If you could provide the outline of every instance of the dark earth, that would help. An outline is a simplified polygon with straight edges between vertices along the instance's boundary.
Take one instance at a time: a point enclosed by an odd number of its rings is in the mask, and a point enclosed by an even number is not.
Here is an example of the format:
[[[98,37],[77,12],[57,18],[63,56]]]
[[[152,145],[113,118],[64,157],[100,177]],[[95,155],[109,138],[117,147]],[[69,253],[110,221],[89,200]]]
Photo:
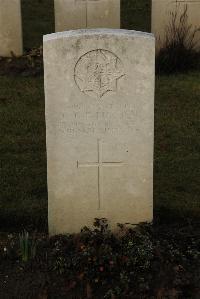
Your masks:
[[[7,299],[34,299],[95,298],[128,299],[155,298],[160,299],[175,298],[200,299],[200,228],[199,223],[188,219],[184,222],[168,225],[160,223],[148,224],[142,224],[135,228],[129,228],[119,224],[118,234],[113,235],[109,230],[105,219],[96,219],[93,231],[85,227],[80,234],[57,236],[49,238],[46,234],[33,233],[29,236],[27,244],[29,249],[26,261],[22,248],[19,244],[19,234],[1,234],[0,256],[1,260],[0,267],[0,299]],[[35,250],[33,254],[33,243]]]

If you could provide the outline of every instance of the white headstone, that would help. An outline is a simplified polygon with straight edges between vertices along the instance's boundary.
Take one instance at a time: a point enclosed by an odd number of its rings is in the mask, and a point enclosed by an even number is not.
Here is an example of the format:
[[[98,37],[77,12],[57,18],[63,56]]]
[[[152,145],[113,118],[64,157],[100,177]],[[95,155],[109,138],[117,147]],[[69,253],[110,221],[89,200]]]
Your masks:
[[[21,13],[21,5],[20,0],[0,0],[0,56],[3,56],[8,57],[12,55],[11,52],[15,55],[17,56],[22,55],[23,52],[22,47],[22,34]]]
[[[125,30],[93,29],[89,30],[80,30],[48,35],[44,36],[44,54],[47,144],[49,223],[50,234],[78,232],[80,228],[86,225],[90,226],[95,218],[106,217],[114,228],[117,223],[135,223],[152,220],[153,202],[153,142],[154,120],[154,73],[155,41],[151,34]]]
[[[152,0],[152,22],[151,27],[152,27],[151,31],[155,34],[156,40],[156,47],[158,51],[164,44],[166,33],[166,28],[169,24],[171,20],[171,13],[177,12],[178,16],[177,21],[179,20],[185,9],[187,5],[188,25],[192,25],[192,30],[199,28],[200,29],[200,0]],[[197,47],[200,47],[200,30],[196,35],[195,41],[197,41]]]
[[[55,14],[55,32],[74,29],[93,28],[120,28],[120,0],[54,0]]]

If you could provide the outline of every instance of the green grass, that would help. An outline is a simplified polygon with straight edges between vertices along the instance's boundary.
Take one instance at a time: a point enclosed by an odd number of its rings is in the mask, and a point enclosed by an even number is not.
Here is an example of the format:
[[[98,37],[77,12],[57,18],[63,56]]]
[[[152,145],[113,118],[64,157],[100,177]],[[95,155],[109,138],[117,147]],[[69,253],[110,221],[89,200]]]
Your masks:
[[[44,229],[47,219],[47,188],[46,165],[45,130],[44,101],[43,78],[30,78],[1,76],[0,81],[0,153],[1,159],[0,178],[1,182],[0,195],[0,225],[2,229],[13,227],[31,226]],[[200,172],[199,161],[200,143],[199,136],[200,126],[199,122],[200,100],[200,72],[192,72],[184,75],[158,77],[156,81],[155,133],[155,160],[154,187],[155,213],[163,218],[197,216],[200,211],[200,202],[199,198],[200,190]],[[53,0],[22,0],[25,48],[41,45],[42,35],[53,30]],[[142,30],[148,31],[150,23],[150,0],[122,0],[122,24],[123,28]]]
[[[46,158],[45,141],[45,128],[44,105],[43,78],[34,78],[26,79],[22,78],[0,77],[0,101],[1,137],[0,147],[1,163],[1,178],[0,201],[0,217],[1,225],[5,226],[31,223],[35,225],[42,219],[44,224],[47,214]]]
[[[150,32],[151,30],[151,0],[121,0],[121,27],[125,29],[143,31]]]
[[[200,201],[199,197],[200,193],[200,165],[199,161],[200,143],[199,135],[200,131],[200,76],[200,72],[194,72],[189,74],[157,78],[156,85],[155,127],[155,159],[154,192],[155,206],[156,210],[163,210],[175,216],[187,216],[189,215],[198,216],[200,212]]]
[[[21,0],[22,6],[23,33],[24,45],[24,49],[28,49],[42,45],[42,39],[43,35],[53,32],[54,32],[54,0]]]

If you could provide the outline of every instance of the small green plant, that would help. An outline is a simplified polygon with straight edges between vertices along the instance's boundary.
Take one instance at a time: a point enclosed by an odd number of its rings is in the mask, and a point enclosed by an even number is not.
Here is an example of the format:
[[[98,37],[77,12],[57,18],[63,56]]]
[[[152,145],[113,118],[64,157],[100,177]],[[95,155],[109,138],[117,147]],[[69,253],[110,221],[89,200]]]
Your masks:
[[[200,67],[200,52],[197,46],[198,42],[197,34],[200,30],[200,28],[197,28],[188,23],[188,7],[189,6],[185,5],[184,10],[182,14],[179,13],[178,9],[174,12],[170,13],[171,17],[170,21],[165,30],[165,37],[164,44],[158,53],[156,57],[156,73],[170,73],[183,72]]]
[[[20,235],[19,233],[19,237],[20,255],[23,262],[27,262],[31,259],[35,258],[36,254],[36,242],[32,239],[30,237],[28,232],[24,230]]]

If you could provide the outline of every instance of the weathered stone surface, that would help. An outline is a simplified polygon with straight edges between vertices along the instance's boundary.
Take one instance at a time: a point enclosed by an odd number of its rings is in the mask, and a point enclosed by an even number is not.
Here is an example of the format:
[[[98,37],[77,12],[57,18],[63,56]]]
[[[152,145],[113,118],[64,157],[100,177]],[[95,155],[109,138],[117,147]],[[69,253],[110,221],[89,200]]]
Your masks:
[[[22,49],[22,35],[21,14],[21,5],[20,0],[0,0],[0,56],[3,56],[7,57],[11,56],[11,51],[14,55],[19,56],[17,55],[22,55],[23,50]]]
[[[193,29],[198,28],[200,28],[200,0],[152,0],[152,23],[151,27],[152,27],[151,31],[155,34],[156,40],[156,49],[158,50],[163,46],[165,38],[166,32],[166,26],[170,24],[169,23],[171,19],[171,13],[173,13],[177,12],[179,21],[180,17],[183,13],[186,6],[187,6],[188,25],[192,25]],[[198,48],[200,45],[200,30],[199,32],[196,36],[196,41],[198,41],[197,46]]]
[[[46,100],[46,119],[47,141],[48,177],[49,230],[51,234],[79,231],[81,227],[92,224],[95,217],[100,218],[104,217],[108,219],[113,227],[118,223],[135,223],[152,220],[153,202],[153,141],[154,107],[154,70],[155,42],[152,35],[134,31],[102,29],[96,30],[80,30],[48,35],[44,37],[45,96]]]
[[[55,32],[74,29],[93,28],[120,28],[120,0],[54,0],[55,14]]]

